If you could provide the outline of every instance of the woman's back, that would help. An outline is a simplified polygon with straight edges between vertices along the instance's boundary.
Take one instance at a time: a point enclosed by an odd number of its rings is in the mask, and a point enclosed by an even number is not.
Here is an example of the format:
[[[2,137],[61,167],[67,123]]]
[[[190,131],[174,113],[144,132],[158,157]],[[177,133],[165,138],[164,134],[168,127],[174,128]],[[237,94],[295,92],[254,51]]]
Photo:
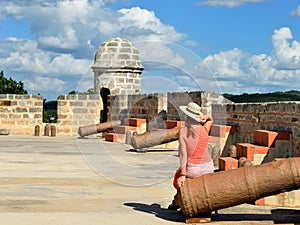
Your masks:
[[[208,152],[208,144],[209,138],[208,133],[205,127],[201,125],[194,125],[187,127],[183,128],[183,138],[186,144],[186,148],[187,154],[188,163],[197,164],[204,163],[208,162],[212,160]]]

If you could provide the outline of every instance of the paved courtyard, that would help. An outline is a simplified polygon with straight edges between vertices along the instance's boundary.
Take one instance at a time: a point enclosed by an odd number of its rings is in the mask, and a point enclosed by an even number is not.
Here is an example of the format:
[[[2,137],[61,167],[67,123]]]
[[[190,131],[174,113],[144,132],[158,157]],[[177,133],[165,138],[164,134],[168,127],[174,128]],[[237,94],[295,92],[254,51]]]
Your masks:
[[[0,186],[0,224],[7,225],[13,224],[40,225],[97,225],[125,225],[184,224],[183,216],[178,212],[166,209],[176,191],[172,187],[172,176],[178,165],[177,151],[137,153],[130,150],[129,146],[113,143],[104,142],[94,136],[87,139],[80,139],[73,137],[36,137],[28,135],[9,135],[0,137],[0,167],[1,171]],[[213,224],[295,224],[300,221],[300,209],[261,207],[246,204],[219,211],[218,221],[213,214]]]

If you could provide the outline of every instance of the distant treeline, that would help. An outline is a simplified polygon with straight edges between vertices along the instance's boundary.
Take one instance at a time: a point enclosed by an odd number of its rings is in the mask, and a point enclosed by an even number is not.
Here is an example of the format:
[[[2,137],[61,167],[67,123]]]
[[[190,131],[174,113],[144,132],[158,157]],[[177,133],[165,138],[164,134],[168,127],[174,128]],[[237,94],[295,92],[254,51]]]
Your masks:
[[[300,93],[299,91],[291,90],[292,91],[281,92],[261,93],[248,94],[246,93],[239,95],[227,94],[223,94],[224,97],[236,103],[265,102],[270,102],[289,101],[300,101]]]

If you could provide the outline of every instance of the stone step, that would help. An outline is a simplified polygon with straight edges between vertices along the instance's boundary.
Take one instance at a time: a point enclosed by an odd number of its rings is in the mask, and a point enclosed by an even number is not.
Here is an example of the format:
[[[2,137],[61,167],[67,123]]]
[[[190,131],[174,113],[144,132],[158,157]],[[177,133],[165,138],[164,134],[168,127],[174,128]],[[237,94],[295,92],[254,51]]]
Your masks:
[[[213,124],[211,128],[210,135],[211,136],[221,137],[225,138],[227,133],[233,132],[237,132],[237,128],[234,126],[223,125],[219,125]]]
[[[299,208],[300,194],[300,190],[292,190],[294,191],[280,193],[280,194],[270,196],[262,198],[256,201],[255,200],[255,205],[262,206],[281,207]]]
[[[137,127],[141,127],[142,125],[147,123],[147,120],[146,119],[134,118],[129,118],[125,121],[125,125],[130,126]]]
[[[119,143],[125,143],[125,139],[126,135],[122,134],[112,133],[106,133],[105,136],[105,141]]]
[[[275,142],[274,144],[276,138],[278,134],[277,132],[265,130],[255,130],[254,133],[253,140],[254,144],[258,145],[263,146],[269,147],[274,146]]]
[[[141,133],[137,131],[140,131],[140,128],[138,127],[128,126],[122,125],[124,126],[118,126],[114,128],[114,133],[121,134],[126,134],[129,130],[131,133],[136,132]]]
[[[185,121],[168,120],[167,120],[165,121],[165,125],[167,129],[171,129],[175,127],[184,127],[185,125]]]
[[[258,165],[262,163],[274,161],[274,158],[278,158],[282,157],[284,158],[292,156],[297,156],[297,153],[290,152],[290,134],[286,132],[277,132],[265,130],[254,130],[254,139],[253,144],[247,143],[237,143],[236,148],[237,146],[237,157],[245,157],[251,161],[252,161],[254,165]]]
[[[295,191],[285,192],[270,196],[265,197],[255,201],[255,205],[264,206],[283,207],[293,207],[291,208],[299,207],[300,197],[300,190],[293,190]],[[275,158],[274,161],[276,161],[284,159],[285,158]]]
[[[220,157],[219,160],[219,168],[218,166],[219,170],[225,171],[223,170],[226,170],[237,169],[238,167],[238,160],[234,158],[230,157]]]
[[[268,152],[270,148],[268,147],[256,145],[248,143],[238,143],[236,144],[237,152],[237,156],[238,158],[242,157],[246,157],[248,159],[256,165],[261,164],[262,161]]]
[[[254,139],[253,143],[257,145],[259,145],[269,147],[275,147],[276,142],[274,141],[279,140],[290,140],[290,134],[286,132],[279,132],[264,130],[255,130],[254,133],[253,139]]]

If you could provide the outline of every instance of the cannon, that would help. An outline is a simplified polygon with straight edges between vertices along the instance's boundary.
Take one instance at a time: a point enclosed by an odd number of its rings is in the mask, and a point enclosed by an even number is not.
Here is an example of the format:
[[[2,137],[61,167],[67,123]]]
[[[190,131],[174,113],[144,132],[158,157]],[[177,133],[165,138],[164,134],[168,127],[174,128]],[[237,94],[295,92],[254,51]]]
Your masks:
[[[142,133],[144,134],[134,134],[132,137],[131,142],[132,146],[136,149],[140,149],[149,147],[166,143],[173,141],[178,140],[179,136],[179,132],[180,128],[179,127],[175,127],[175,128],[159,130],[148,132]]]
[[[232,170],[218,172],[204,175],[194,179],[187,179],[184,185],[178,189],[175,198],[176,204],[180,206],[185,217],[188,218],[193,218],[210,213],[217,210],[245,203],[253,203],[258,199],[287,191],[296,190],[300,188],[300,157],[279,160],[255,166],[247,166]]]
[[[121,121],[119,120],[114,120],[116,121],[111,121],[102,123],[94,124],[86,126],[79,127],[78,130],[78,134],[82,137],[98,133],[106,131],[114,128],[115,127],[119,126],[121,123]]]

